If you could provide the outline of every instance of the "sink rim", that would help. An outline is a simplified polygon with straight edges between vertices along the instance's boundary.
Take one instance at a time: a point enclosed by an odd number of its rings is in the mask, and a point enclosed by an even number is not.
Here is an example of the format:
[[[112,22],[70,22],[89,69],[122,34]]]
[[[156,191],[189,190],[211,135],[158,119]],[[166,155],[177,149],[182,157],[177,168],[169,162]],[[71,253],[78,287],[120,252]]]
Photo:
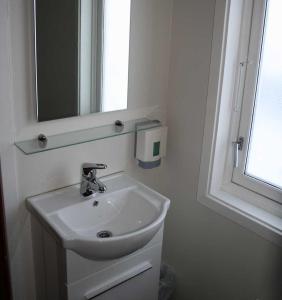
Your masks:
[[[105,238],[99,238],[95,235],[91,236],[87,236],[81,235],[75,231],[69,226],[63,222],[59,216],[58,217],[58,212],[51,213],[49,216],[56,216],[56,220],[60,222],[52,222],[52,225],[48,225],[55,227],[56,231],[58,230],[58,234],[64,234],[63,238],[67,241],[82,241],[108,243],[140,235],[153,228],[163,221],[165,217],[170,204],[167,200],[165,203],[161,203],[160,210],[158,214],[156,219],[151,222],[143,227],[135,231],[127,233],[116,235],[111,236],[113,237]],[[67,227],[70,232],[67,236],[60,228],[59,224],[63,224],[64,227]],[[95,195],[92,199],[96,199]],[[116,193],[112,192],[111,194]],[[47,221],[49,223],[47,218],[46,222]]]
[[[110,183],[112,179],[113,190],[109,189],[105,194],[98,194],[87,199],[81,199],[79,192],[79,184],[76,184],[31,197],[27,198],[26,205],[28,209],[47,230],[54,235],[64,248],[75,251],[80,255],[92,259],[99,259],[103,256],[102,259],[121,256],[106,254],[110,252],[112,247],[122,247],[124,243],[132,243],[137,245],[139,243],[147,244],[163,224],[165,218],[170,205],[170,200],[156,191],[122,172],[109,175],[101,178],[101,180]],[[151,204],[156,207],[157,212],[156,219],[143,227],[134,231],[112,236],[108,238],[100,238],[96,235],[99,231],[92,235],[85,235],[80,234],[64,223],[58,216],[58,212],[65,208],[87,201],[91,201],[105,198],[123,190],[129,189],[134,186],[139,187],[141,191],[158,202],[159,208],[155,204],[145,197],[143,201],[147,201]],[[87,247],[94,248],[99,252],[90,255],[83,253]],[[104,256],[100,253],[103,246],[112,245],[113,246],[107,248],[107,252]],[[54,202],[50,204],[47,200],[53,200]],[[124,181],[125,187],[121,187]],[[62,203],[57,202],[60,198]],[[130,253],[133,251],[128,251],[125,253]],[[76,190],[76,194],[72,193]],[[108,230],[106,228],[100,230]],[[55,202],[55,207],[53,207]]]
[[[89,235],[84,235],[80,234],[76,231],[69,225],[64,222],[60,215],[60,212],[64,211],[66,208],[64,208],[50,214],[50,216],[56,216],[56,219],[70,230],[72,232],[68,236],[68,240],[92,241],[99,241],[103,242],[110,241],[115,241],[140,234],[141,234],[149,229],[154,227],[164,219],[170,204],[169,201],[164,201],[166,202],[161,203],[159,208],[155,207],[149,200],[145,199],[143,200],[146,201],[156,208],[157,218],[155,218],[147,224],[134,231],[132,231],[116,235],[113,234],[111,237],[105,238],[101,238],[96,235],[91,236]],[[81,201],[87,201],[92,202],[93,199],[98,199],[105,202],[107,197],[113,195],[116,191],[112,191],[111,193],[94,196],[86,200]],[[137,189],[132,187],[127,187],[117,191],[119,192]],[[80,202],[75,204],[68,207],[67,208],[71,208],[73,206],[78,205],[84,202]],[[105,229],[101,229],[96,232],[107,230],[106,227]],[[149,188],[145,186],[146,190]],[[152,191],[156,194],[158,192]],[[57,223],[54,224],[58,225]]]

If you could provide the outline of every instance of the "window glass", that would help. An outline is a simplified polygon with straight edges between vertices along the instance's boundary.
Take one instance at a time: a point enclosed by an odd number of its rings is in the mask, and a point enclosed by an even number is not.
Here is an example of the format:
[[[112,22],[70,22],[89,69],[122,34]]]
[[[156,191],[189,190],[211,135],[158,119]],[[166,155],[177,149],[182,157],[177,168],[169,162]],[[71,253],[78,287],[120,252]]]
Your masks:
[[[282,0],[269,0],[265,22],[265,29],[261,56],[259,76],[257,84],[256,99],[253,118],[246,168],[246,174],[279,188],[282,188],[282,40],[281,36],[282,22],[281,12],[282,12]]]

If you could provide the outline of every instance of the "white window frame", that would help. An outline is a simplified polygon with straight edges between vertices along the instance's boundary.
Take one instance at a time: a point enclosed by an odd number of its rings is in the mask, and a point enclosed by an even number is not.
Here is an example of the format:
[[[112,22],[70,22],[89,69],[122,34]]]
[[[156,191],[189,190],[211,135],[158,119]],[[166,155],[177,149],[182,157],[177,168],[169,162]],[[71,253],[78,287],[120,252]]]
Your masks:
[[[241,112],[240,118],[236,119],[235,130],[239,133],[237,138],[242,137],[244,138],[244,143],[242,151],[238,151],[238,167],[233,169],[233,181],[238,184],[267,197],[282,204],[282,191],[275,187],[252,176],[249,176],[245,171],[245,167],[247,162],[248,146],[250,138],[252,122],[252,117],[256,99],[257,78],[259,76],[260,60],[263,38],[267,4],[268,0],[258,0],[254,1],[245,1],[244,10],[245,13],[244,18],[248,24],[243,24],[242,30],[248,38],[243,43],[239,57],[240,64],[239,65],[238,79],[239,85],[235,88],[238,88],[238,92],[235,96],[235,108],[236,112]]]
[[[198,190],[198,201],[245,227],[282,246],[282,205],[263,196],[239,185],[232,180],[233,172],[233,157],[234,153],[232,143],[238,137],[238,127],[241,109],[238,100],[242,95],[240,86],[245,75],[245,68],[241,67],[240,63],[247,60],[247,50],[246,43],[249,43],[249,33],[244,28],[250,27],[251,18],[249,17],[252,10],[252,0],[216,0],[216,4],[213,35],[210,74],[207,102],[204,138]]]

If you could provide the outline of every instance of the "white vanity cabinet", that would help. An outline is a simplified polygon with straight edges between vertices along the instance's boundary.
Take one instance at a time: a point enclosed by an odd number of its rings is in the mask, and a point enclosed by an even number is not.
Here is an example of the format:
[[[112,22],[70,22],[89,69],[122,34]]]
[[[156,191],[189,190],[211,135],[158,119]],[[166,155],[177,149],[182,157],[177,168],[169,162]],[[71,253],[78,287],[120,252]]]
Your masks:
[[[38,300],[88,300],[92,299],[99,300],[158,300],[158,290],[160,266],[162,243],[163,228],[162,227],[149,243],[142,248],[131,254],[117,259],[109,260],[90,260],[83,257],[70,250],[64,249],[49,230],[38,222],[36,218],[32,217],[32,224],[33,246],[35,262],[36,285],[37,297]]]
[[[92,299],[101,300],[157,300],[163,232],[163,225],[170,202],[167,198],[125,174],[121,173],[103,177],[102,182],[108,188],[106,193],[98,194],[85,198],[80,194],[80,185],[75,185],[33,197],[27,198],[27,207],[31,213],[34,257],[37,293],[37,300],[88,300]]]

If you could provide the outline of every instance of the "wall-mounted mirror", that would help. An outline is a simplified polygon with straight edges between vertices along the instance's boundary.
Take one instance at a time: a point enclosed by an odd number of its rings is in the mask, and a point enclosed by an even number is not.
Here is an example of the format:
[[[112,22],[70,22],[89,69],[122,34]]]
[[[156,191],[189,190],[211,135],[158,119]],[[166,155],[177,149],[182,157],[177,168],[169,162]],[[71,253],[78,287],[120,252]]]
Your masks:
[[[131,0],[34,0],[35,39],[36,85],[37,111],[37,121],[44,121],[82,115],[97,112],[104,112],[127,109],[128,71],[129,55],[130,22]]]

